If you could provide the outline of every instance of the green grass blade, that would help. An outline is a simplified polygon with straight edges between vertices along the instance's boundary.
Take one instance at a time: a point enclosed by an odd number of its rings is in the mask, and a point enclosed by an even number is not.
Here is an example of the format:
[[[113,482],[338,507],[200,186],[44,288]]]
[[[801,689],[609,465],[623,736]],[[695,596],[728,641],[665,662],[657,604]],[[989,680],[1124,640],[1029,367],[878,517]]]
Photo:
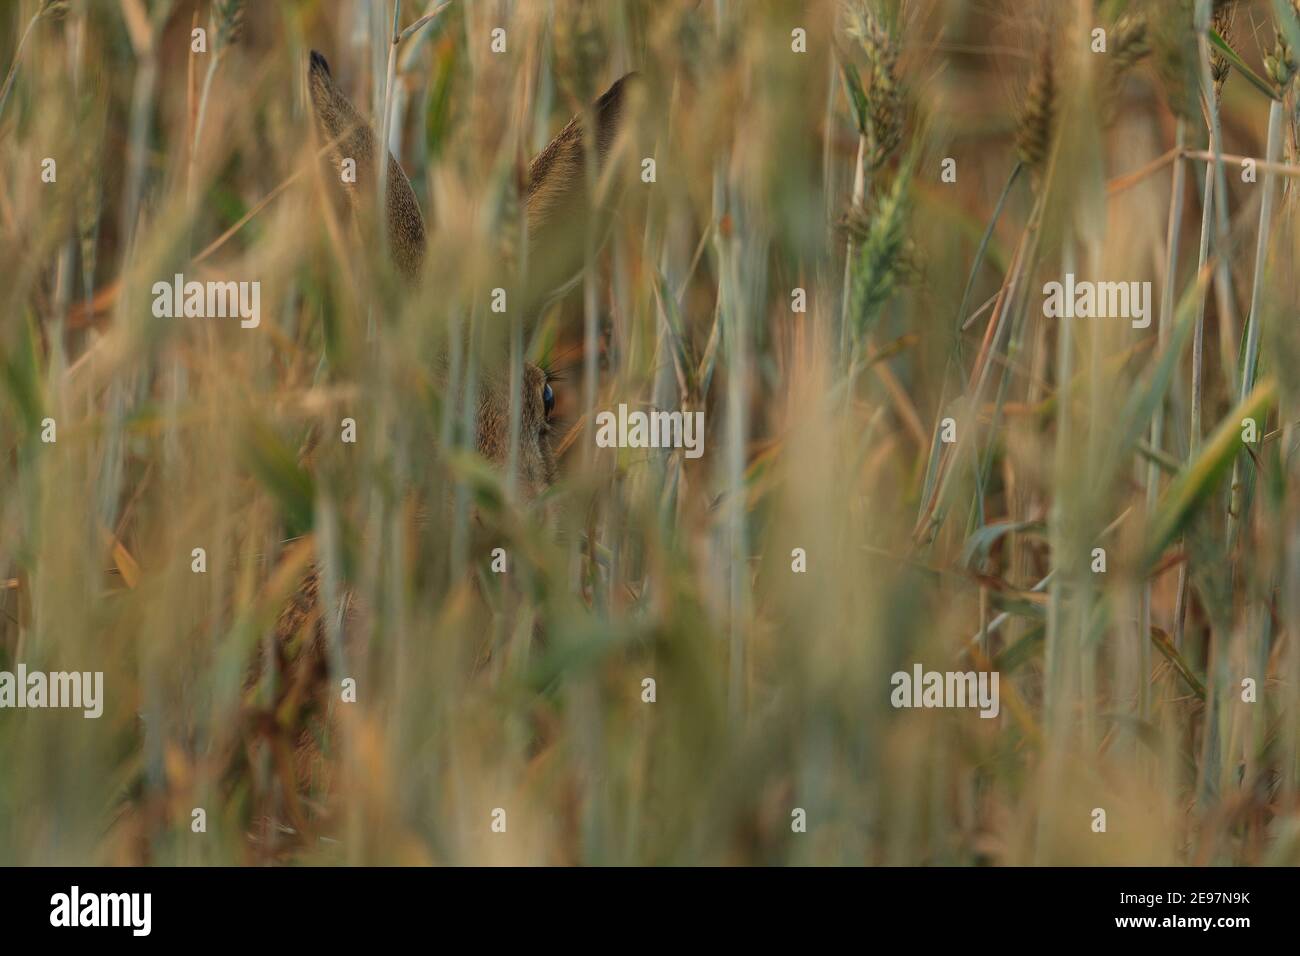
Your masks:
[[[1194,510],[1213,490],[1224,473],[1229,470],[1242,448],[1241,420],[1254,417],[1258,422],[1277,399],[1277,385],[1271,378],[1265,380],[1225,418],[1213,435],[1203,446],[1197,457],[1172,482],[1158,505],[1153,519],[1142,566],[1149,568],[1155,564],[1164,550],[1182,529]]]
[[[1275,100],[1280,99],[1273,85],[1253,71],[1227,42],[1220,35],[1217,30],[1211,29],[1209,33],[1209,40],[1220,51],[1236,70],[1254,86],[1271,99]]]

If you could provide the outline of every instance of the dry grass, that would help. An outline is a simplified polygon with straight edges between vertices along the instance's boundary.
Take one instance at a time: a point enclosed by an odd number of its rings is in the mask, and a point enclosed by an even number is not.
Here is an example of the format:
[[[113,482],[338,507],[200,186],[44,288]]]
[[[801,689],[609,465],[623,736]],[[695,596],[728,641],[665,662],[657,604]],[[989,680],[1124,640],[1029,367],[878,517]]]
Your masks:
[[[394,4],[309,0],[288,4],[19,0],[0,11],[0,160],[0,667],[105,672],[105,714],[0,709],[0,862],[1097,864],[1300,863],[1300,501],[1295,421],[1300,395],[1295,155],[1297,30],[1290,3],[1062,2],[684,0],[456,2],[393,47]],[[445,387],[444,361],[467,378],[510,350],[512,323],[487,307],[521,227],[517,171],[593,96],[631,68],[644,80],[619,162],[632,173],[606,244],[589,243],[587,278],[524,333],[519,352],[558,371],[558,415],[572,431],[556,487],[529,505],[473,453],[473,413]],[[313,47],[402,158],[430,234],[422,294],[407,294],[374,244],[359,241],[314,142],[304,82]],[[318,566],[332,679],[356,678],[358,702],[333,700],[313,778],[292,781],[301,714],[276,702],[275,667],[245,678],[310,564]],[[706,411],[705,455],[593,447],[590,412],[624,403]],[[919,661],[930,669],[998,669],[1002,712],[892,710],[890,675]],[[261,281],[261,322],[153,318],[151,284],[180,272],[190,279]],[[1044,317],[1042,285],[1069,272],[1090,280],[1151,281],[1153,323]],[[336,610],[345,598],[370,610],[368,640],[348,640]],[[1215,14],[1238,62],[1195,28]],[[404,2],[399,32],[439,5]],[[1259,158],[1258,182],[1242,183],[1237,156]],[[210,25],[207,53],[190,53],[193,25]],[[1095,26],[1109,28],[1110,55],[1089,50]],[[508,550],[509,574],[489,571],[493,547]],[[1259,441],[1243,448],[1242,418],[1257,420]],[[356,419],[357,444],[339,441],[342,418]],[[656,159],[657,182],[640,182],[641,158]],[[791,52],[793,29],[807,30],[807,54]],[[191,832],[193,808],[207,810],[207,833]],[[57,182],[41,182],[43,158],[57,159]]]

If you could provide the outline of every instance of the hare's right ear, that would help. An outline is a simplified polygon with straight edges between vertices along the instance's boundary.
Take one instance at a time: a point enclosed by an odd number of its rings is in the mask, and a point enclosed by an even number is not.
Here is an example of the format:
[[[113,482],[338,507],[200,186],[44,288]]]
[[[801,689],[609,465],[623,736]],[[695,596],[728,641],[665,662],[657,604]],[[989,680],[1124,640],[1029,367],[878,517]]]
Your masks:
[[[313,49],[310,56],[309,88],[315,114],[324,137],[331,144],[330,155],[354,209],[374,195],[377,188],[377,171],[374,164],[381,151],[371,127],[357,112],[335,83],[325,57]],[[425,228],[418,204],[410,183],[397,160],[384,150],[388,165],[384,206],[390,250],[397,268],[407,279],[414,280],[419,277],[425,249]],[[345,161],[351,159],[355,165],[355,177],[343,175]]]
[[[526,312],[531,313],[542,308],[549,299],[561,294],[579,278],[584,264],[585,231],[591,226],[599,244],[608,228],[611,210],[618,193],[616,188],[606,196],[589,196],[582,115],[574,116],[550,144],[530,163],[526,193],[529,251],[529,284]],[[595,102],[588,114],[594,121],[594,155],[598,174],[610,157],[623,124],[629,87],[638,81],[637,73],[629,73],[612,84]]]

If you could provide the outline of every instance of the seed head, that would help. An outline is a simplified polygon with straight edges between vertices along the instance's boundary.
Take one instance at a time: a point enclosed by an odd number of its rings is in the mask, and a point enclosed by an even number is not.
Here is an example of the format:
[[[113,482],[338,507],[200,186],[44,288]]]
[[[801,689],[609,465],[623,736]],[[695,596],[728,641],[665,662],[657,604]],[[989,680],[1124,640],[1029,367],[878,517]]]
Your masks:
[[[862,118],[867,145],[865,161],[868,172],[874,172],[885,164],[901,144],[903,129],[903,95],[898,79],[898,47],[885,25],[864,3],[848,5],[848,33],[857,39],[865,54],[867,63],[862,85],[867,97],[868,109]]]
[[[917,272],[906,233],[909,206],[910,164],[905,161],[889,189],[874,198],[870,207],[854,206],[845,215],[841,226],[856,240],[850,296],[850,314],[855,338],[859,338],[868,332],[897,288]]]
[[[1147,22],[1144,16],[1126,13],[1117,21],[1113,31],[1112,55],[1115,67],[1119,70],[1127,70],[1151,53]]]
[[[1220,95],[1231,69],[1229,61],[1217,48],[1212,46],[1210,56],[1212,76],[1216,98]],[[1230,42],[1236,9],[1235,5],[1224,5],[1216,8],[1212,18],[1211,26],[1226,42]]]
[[[244,0],[215,0],[214,7],[214,14],[217,25],[217,36],[216,45],[218,49],[224,48],[238,43],[242,36],[244,27]]]
[[[1057,92],[1054,73],[1054,66],[1049,44],[1045,42],[1041,50],[1028,86],[1025,103],[1020,115],[1016,142],[1018,154],[1025,165],[1034,170],[1041,170],[1047,158],[1051,145],[1056,108]]]
[[[1103,93],[1103,108],[1108,125],[1113,120],[1117,101],[1124,80],[1129,70],[1150,54],[1151,50],[1147,20],[1144,16],[1125,13],[1116,23],[1113,29],[1110,62],[1111,69],[1106,78]]]
[[[1276,40],[1274,50],[1264,57],[1264,66],[1267,74],[1277,87],[1280,94],[1285,93],[1292,80],[1296,76],[1298,66],[1295,51],[1289,44],[1283,33],[1279,31],[1276,35]]]

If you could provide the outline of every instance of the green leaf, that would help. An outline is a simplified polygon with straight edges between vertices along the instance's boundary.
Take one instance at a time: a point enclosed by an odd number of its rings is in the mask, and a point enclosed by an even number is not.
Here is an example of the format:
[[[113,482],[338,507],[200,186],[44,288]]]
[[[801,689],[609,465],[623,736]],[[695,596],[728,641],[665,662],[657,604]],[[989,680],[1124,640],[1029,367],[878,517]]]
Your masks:
[[[1279,98],[1277,91],[1273,85],[1253,71],[1231,47],[1216,30],[1209,30],[1209,40],[1224,56],[1234,68],[1240,73],[1253,85],[1271,99],[1275,100]]]
[[[841,62],[841,73],[859,133],[865,135],[869,116],[869,105],[859,77],[856,68],[847,63]]]
[[[21,326],[21,334],[12,352],[7,354],[0,348],[0,379],[28,429],[34,431],[38,429],[43,415],[44,403],[41,384],[42,378],[40,351],[40,335],[33,315],[29,312]]]
[[[485,514],[494,516],[500,514],[505,506],[505,496],[500,474],[479,454],[473,451],[461,450],[447,455],[447,464],[453,479],[466,485],[470,491],[478,508]]]
[[[999,610],[1021,617],[1042,621],[1046,619],[1046,609],[1044,605],[1028,598],[1042,598],[1045,602],[1045,596],[1039,595],[1034,592],[1002,592],[990,589],[989,594],[991,606]]]
[[[689,391],[695,391],[698,380],[694,378],[695,365],[688,353],[684,333],[684,324],[677,302],[670,289],[666,277],[656,269],[656,280],[655,291],[664,314],[673,356],[675,370],[679,383],[679,387]],[[717,319],[715,312],[715,324]]]
[[[1039,623],[1028,630],[1019,640],[1003,649],[995,658],[993,664],[993,669],[1003,674],[1009,674],[1017,669],[1023,663],[1029,659],[1042,643],[1045,635],[1045,623]]]
[[[1018,522],[1006,521],[984,525],[974,530],[968,538],[962,557],[962,563],[968,567],[976,567],[976,559],[983,560],[997,541],[1006,534],[1030,529],[1043,530],[1045,526],[1040,521],[1022,521]]]
[[[300,535],[312,529],[314,514],[315,486],[312,477],[298,462],[296,454],[272,429],[259,423],[252,423],[245,436],[243,448],[244,458],[250,470],[267,488],[279,502],[290,536]]]
[[[1154,566],[1167,546],[1182,529],[1197,505],[1211,493],[1243,447],[1241,436],[1241,420],[1252,417],[1259,422],[1277,398],[1277,385],[1272,379],[1266,379],[1257,385],[1253,392],[1226,416],[1214,433],[1202,447],[1198,455],[1171,483],[1157,506],[1151,525],[1143,563],[1148,568]]]
[[[1206,690],[1204,684],[1194,673],[1175,647],[1165,631],[1159,628],[1151,627],[1151,639],[1154,644],[1170,662],[1195,694],[1203,701],[1206,696]]]
[[[1157,407],[1163,402],[1171,380],[1193,328],[1198,305],[1209,277],[1207,272],[1191,282],[1177,307],[1168,341],[1163,352],[1154,358],[1154,368],[1145,387],[1137,387],[1130,395],[1121,412],[1122,430],[1120,434],[1121,448],[1125,451],[1136,448]]]
[[[963,293],[957,316],[957,320],[954,332],[955,346],[960,357],[962,329],[966,321],[966,312],[969,300],[996,226],[1012,188],[1023,168],[1023,164],[1017,160],[1013,166],[1007,181],[998,199],[988,223],[983,232],[976,251]]]
[[[425,116],[425,135],[429,161],[435,159],[440,153],[445,142],[449,125],[452,100],[452,89],[457,56],[455,44],[447,44],[440,50],[436,63],[436,70],[428,97],[428,103]]]

